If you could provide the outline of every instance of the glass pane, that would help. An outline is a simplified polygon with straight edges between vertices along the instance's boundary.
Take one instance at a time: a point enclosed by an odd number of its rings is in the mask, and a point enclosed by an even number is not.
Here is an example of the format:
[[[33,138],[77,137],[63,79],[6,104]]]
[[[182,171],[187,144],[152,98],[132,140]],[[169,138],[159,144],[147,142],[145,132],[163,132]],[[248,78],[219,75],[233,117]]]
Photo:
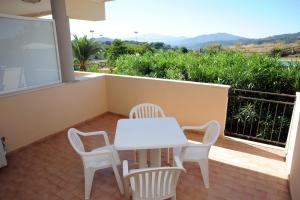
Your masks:
[[[5,17],[0,17],[0,28],[1,26],[0,35],[0,94],[44,85],[56,83],[60,82],[60,75],[58,63],[57,51],[53,27],[53,22],[50,20],[43,20],[17,19]]]

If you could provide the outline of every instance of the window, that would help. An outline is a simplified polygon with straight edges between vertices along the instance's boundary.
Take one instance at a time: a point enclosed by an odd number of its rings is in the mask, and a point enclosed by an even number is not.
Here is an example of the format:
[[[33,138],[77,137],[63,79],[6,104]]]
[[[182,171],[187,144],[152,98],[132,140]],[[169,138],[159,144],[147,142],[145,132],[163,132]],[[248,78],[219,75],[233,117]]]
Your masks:
[[[59,59],[57,47],[56,36],[54,21],[50,20],[22,17],[0,15],[0,94],[3,94],[43,86],[62,82],[61,81]]]

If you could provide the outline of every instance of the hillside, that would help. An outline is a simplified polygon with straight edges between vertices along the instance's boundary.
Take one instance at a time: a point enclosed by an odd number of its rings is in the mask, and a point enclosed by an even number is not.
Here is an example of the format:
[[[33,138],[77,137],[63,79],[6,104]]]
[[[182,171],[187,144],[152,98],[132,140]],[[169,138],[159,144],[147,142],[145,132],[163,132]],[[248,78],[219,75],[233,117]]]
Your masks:
[[[233,45],[237,43],[245,45],[252,45],[250,44],[259,45],[263,45],[273,43],[281,43],[279,42],[290,44],[288,43],[293,43],[300,39],[300,32],[296,33],[284,34],[266,37],[264,38],[252,39],[226,33],[220,33],[201,35],[194,37],[190,38],[181,36],[177,37],[178,36],[171,36],[156,34],[151,34],[137,35],[137,37],[126,38],[124,39],[129,41],[148,42],[163,42],[170,45],[174,47],[177,46],[179,47],[184,46],[188,48],[197,50],[206,46],[212,43],[218,43],[224,46],[229,46]],[[95,38],[99,41],[104,42],[110,42],[114,39],[106,37],[102,37],[100,38]],[[267,45],[265,45],[272,49],[273,45]],[[262,47],[257,47],[260,48]]]
[[[220,33],[200,36],[183,41],[180,45],[179,43],[178,46],[186,46],[187,48],[194,49],[199,49],[208,45],[209,44],[214,43],[218,43],[223,45],[224,46],[235,45],[233,44],[238,43],[246,45],[252,45],[250,44],[258,45],[262,45],[274,43],[288,43],[286,44],[297,42],[295,41],[300,40],[300,32],[297,33],[288,34],[284,34],[272,36],[271,36],[263,38],[254,39],[246,38],[229,34],[225,33]],[[267,45],[265,46],[269,46],[271,45]]]
[[[265,54],[278,55],[281,57],[292,57],[296,58],[300,56],[300,43],[298,42],[288,43],[276,41],[277,42],[273,42],[258,44],[250,43],[252,44],[244,44],[238,43],[231,45],[226,46],[223,48],[230,50],[238,51],[248,53],[261,53]]]
[[[287,43],[292,43],[298,40],[300,40],[300,32],[297,33],[285,34],[271,36],[263,38],[257,39],[250,39],[243,41],[242,42],[242,43],[247,44],[256,44],[271,43],[275,42],[280,41]]]
[[[229,45],[239,41],[246,40],[248,39],[243,37],[242,37],[226,33],[214,33],[216,34],[212,34],[202,35],[184,40],[179,42],[180,43],[174,44],[177,46],[185,46],[188,48],[194,49],[198,49],[205,46],[210,43],[219,43],[223,45]]]

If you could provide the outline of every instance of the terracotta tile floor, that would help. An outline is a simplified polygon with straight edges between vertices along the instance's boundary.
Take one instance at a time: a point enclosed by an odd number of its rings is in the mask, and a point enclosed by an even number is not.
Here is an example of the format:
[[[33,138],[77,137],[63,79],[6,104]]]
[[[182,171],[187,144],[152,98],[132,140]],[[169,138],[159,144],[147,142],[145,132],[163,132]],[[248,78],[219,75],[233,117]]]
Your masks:
[[[198,165],[194,163],[184,163],[187,173],[181,175],[177,189],[177,199],[264,199],[290,199],[284,161],[281,152],[242,143],[234,140],[226,139],[220,141],[211,149],[209,165],[210,169],[210,189],[205,189],[203,185],[202,179]],[[84,179],[81,165],[81,161],[79,157],[70,146],[66,134],[66,130],[43,141],[31,145],[9,155],[8,160],[9,166],[4,168],[0,169],[0,200],[26,200],[61,199],[70,200],[83,199],[83,185]],[[91,199],[125,199],[120,194],[111,169],[96,171],[91,195]],[[114,134],[117,121],[121,116],[110,114],[106,114],[77,126],[78,129],[85,131],[100,130],[104,130],[109,133],[110,141],[114,142]],[[95,137],[83,140],[89,149],[103,144],[103,140]],[[128,159],[130,162],[132,158],[132,152],[120,152],[121,159]],[[189,138],[194,138],[200,134],[193,133],[188,133]]]

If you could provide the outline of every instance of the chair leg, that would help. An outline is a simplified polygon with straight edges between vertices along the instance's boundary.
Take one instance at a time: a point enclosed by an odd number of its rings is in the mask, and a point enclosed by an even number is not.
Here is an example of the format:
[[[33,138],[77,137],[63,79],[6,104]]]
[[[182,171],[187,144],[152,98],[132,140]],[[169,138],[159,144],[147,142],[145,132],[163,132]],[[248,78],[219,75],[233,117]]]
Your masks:
[[[130,199],[130,191],[129,180],[127,179],[125,179],[124,182],[125,197],[126,199]]]
[[[122,194],[124,194],[124,189],[123,184],[121,178],[119,174],[119,172],[116,166],[116,165],[113,164],[112,166],[114,173],[118,186],[121,193]]]
[[[133,156],[134,160],[133,160],[135,164],[137,161],[137,153],[134,149],[133,154]]]
[[[89,169],[85,169],[84,171],[85,179],[85,198],[86,200],[90,198],[90,195],[93,181],[95,170],[93,169],[87,168]]]
[[[199,161],[199,165],[201,170],[201,175],[202,173],[203,180],[205,187],[205,188],[209,188],[209,170],[208,163],[208,159],[203,159]]]
[[[170,148],[167,148],[167,163],[170,164]]]
[[[176,200],[176,193],[172,198],[171,196],[171,200]]]

